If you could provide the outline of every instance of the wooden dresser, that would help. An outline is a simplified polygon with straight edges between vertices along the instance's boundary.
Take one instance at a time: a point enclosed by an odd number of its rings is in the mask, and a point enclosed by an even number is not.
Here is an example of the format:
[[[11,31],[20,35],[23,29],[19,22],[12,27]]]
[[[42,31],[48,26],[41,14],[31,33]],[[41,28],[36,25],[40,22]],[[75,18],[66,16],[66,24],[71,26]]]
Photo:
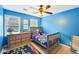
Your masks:
[[[30,33],[22,33],[18,34],[14,34],[6,36],[8,37],[8,47],[9,49],[18,47],[19,46],[23,45],[28,44],[29,39],[30,41],[31,35]]]
[[[79,53],[79,36],[73,36],[72,39],[72,50],[77,53]]]

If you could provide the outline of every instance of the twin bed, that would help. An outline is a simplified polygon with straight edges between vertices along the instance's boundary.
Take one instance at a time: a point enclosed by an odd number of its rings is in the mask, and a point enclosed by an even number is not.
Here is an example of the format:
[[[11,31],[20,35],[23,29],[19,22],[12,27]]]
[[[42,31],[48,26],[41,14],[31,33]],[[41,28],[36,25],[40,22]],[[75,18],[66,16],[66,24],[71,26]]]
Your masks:
[[[31,34],[31,36],[32,40],[41,46],[47,49],[49,49],[53,48],[59,44],[59,32],[51,34],[47,34],[43,33],[42,32],[41,28],[37,27],[32,27],[30,28]]]

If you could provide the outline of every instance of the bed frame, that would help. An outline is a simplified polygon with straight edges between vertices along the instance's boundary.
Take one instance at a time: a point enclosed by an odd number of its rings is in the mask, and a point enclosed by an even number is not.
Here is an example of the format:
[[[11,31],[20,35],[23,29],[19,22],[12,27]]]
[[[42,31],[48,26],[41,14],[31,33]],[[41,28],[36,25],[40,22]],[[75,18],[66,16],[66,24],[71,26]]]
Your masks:
[[[38,30],[42,31],[40,27],[30,27],[30,32],[35,31],[33,30],[40,29]]]
[[[47,43],[47,48],[45,49],[50,50],[54,48],[59,44],[59,40],[55,40],[55,39],[59,39],[59,32],[55,33],[47,35],[48,42]],[[40,29],[38,30],[42,31],[40,27],[31,27],[30,30],[31,34],[32,32],[33,31],[37,29]],[[51,45],[49,40],[54,40],[56,41],[52,44]],[[36,42],[36,43],[40,44],[37,42]]]

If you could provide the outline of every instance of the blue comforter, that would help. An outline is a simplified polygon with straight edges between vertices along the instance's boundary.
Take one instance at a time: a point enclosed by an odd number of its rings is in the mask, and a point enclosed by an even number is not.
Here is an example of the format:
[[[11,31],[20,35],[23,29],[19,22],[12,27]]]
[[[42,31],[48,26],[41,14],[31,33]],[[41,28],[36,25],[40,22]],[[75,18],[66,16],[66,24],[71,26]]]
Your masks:
[[[32,34],[32,36],[33,40],[39,44],[46,48],[47,46],[47,35],[45,34],[40,35],[36,35],[34,31]]]

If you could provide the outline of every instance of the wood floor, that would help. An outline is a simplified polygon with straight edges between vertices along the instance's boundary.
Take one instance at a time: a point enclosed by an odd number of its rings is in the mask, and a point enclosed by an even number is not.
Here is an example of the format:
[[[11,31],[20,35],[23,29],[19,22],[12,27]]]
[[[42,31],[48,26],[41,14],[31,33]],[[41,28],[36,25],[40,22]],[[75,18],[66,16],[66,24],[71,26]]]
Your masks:
[[[62,44],[60,44],[55,48],[53,49],[48,51],[48,54],[73,54],[73,52],[72,52],[70,47]],[[42,53],[44,53],[45,49],[44,48],[40,48],[42,47],[32,42],[31,43],[36,49],[37,47],[37,51],[38,50]]]
[[[72,53],[71,48],[65,45],[62,44],[59,45],[57,47],[49,51],[48,54],[74,54]],[[28,43],[32,44],[36,49],[39,50],[41,53],[44,53],[45,50],[39,45],[33,42],[28,41]],[[6,50],[10,50],[11,48]],[[17,46],[15,47],[16,48]],[[25,43],[27,43],[25,42]],[[21,45],[20,46],[21,46]],[[23,46],[23,45],[22,45]],[[12,49],[13,49],[13,48]]]
[[[54,49],[49,51],[49,54],[73,54],[70,47],[66,46],[67,45],[60,44],[59,46]]]

